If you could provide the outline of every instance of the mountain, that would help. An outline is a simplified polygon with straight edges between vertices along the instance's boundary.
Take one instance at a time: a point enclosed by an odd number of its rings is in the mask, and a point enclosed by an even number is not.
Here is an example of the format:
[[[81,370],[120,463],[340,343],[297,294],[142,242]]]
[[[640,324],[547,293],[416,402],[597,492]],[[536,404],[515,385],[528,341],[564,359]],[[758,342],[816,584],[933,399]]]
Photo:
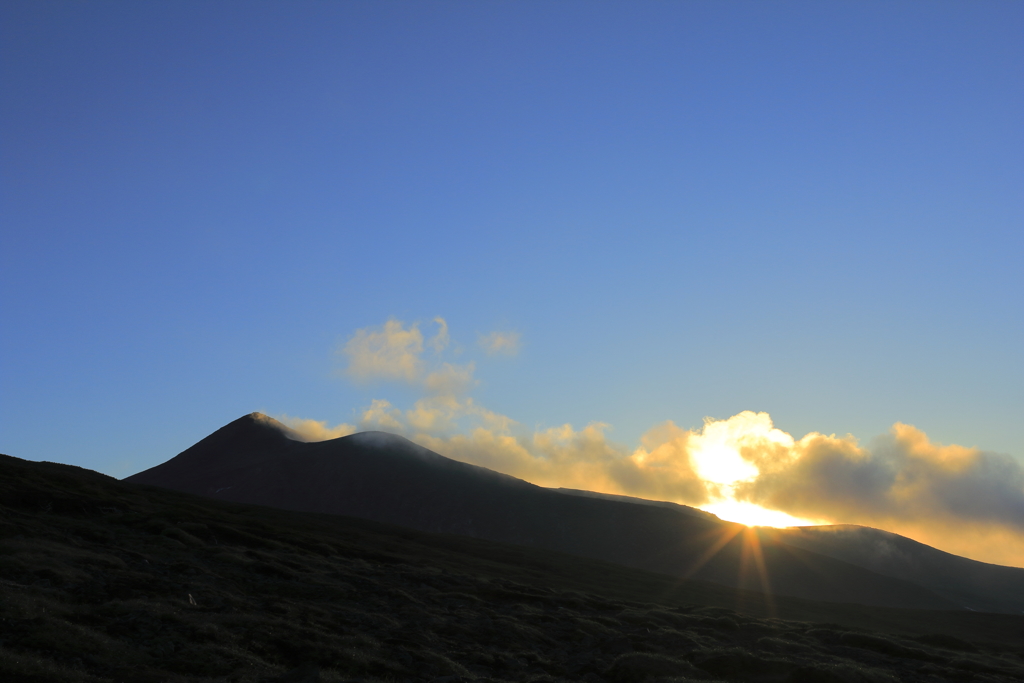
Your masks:
[[[684,505],[666,501],[657,501],[622,495],[597,492],[560,487],[549,489],[563,494],[621,502],[648,505],[671,509],[683,514],[721,521],[716,515],[699,509]]]
[[[780,542],[844,561],[880,574],[916,583],[970,610],[1024,614],[1024,569],[990,564],[954,555],[891,532],[855,525],[822,525],[761,530],[761,534]],[[703,511],[674,503],[568,489],[552,489],[574,495],[605,498],[638,504],[672,508],[686,514],[711,515]]]
[[[561,493],[480,467],[451,460],[397,436],[378,431],[307,444],[297,433],[258,412],[236,420],[165,463],[127,478],[129,482],[153,485],[226,501],[256,504],[297,511],[347,515],[432,532],[442,532],[568,553],[676,576],[702,579],[741,589],[827,601],[929,609],[962,609],[962,604],[913,582],[884,575],[846,561],[785,543],[767,530],[753,530],[714,518],[665,507]]]
[[[770,533],[783,543],[848,562],[881,574],[913,582],[972,610],[1024,614],[1024,569],[984,563],[957,556],[890,532],[854,525],[781,528]]]
[[[228,502],[116,480],[82,468],[0,456],[0,680],[27,683],[224,683],[301,683],[511,681],[588,682],[727,680],[746,683],[909,681],[981,681],[1007,683],[1024,680],[1024,616],[967,611],[915,610],[812,601],[778,595],[769,606],[759,595],[704,581],[686,580],[568,554],[447,534],[433,534],[346,516],[297,512]]]

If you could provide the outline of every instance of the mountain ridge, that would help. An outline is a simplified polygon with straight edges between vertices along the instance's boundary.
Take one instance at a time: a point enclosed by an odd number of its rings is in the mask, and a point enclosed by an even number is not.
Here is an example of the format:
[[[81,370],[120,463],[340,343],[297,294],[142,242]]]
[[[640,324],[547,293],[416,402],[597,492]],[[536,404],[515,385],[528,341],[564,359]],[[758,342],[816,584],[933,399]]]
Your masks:
[[[847,562],[881,574],[914,582],[975,611],[1002,611],[1007,613],[1024,614],[1024,569],[984,562],[956,555],[890,531],[854,524],[835,524],[777,528],[766,532],[791,545]],[[635,504],[669,507],[684,512],[704,513],[698,509],[670,502],[568,489],[552,489],[569,494],[612,499]]]
[[[1022,681],[1021,616],[953,610],[917,610],[810,601],[778,595],[770,605],[760,595],[700,580],[686,580],[567,554],[447,534],[434,534],[357,518],[225,502],[151,486],[133,484],[71,466],[0,458],[0,679],[39,683],[68,683],[233,681],[248,683],[471,680],[617,683],[673,674],[746,683],[971,680]]]
[[[743,589],[823,600],[934,609],[960,608],[965,605],[914,582],[879,574],[861,566],[786,543],[763,530],[751,531],[740,525],[683,513],[666,507],[562,493],[546,489],[492,470],[452,460],[398,436],[382,432],[366,432],[321,442],[302,442],[292,430],[257,412],[235,420],[165,463],[125,479],[130,482],[156,485],[227,501],[258,504],[304,512],[343,514],[433,532],[449,533],[564,552],[668,574],[709,580]]]

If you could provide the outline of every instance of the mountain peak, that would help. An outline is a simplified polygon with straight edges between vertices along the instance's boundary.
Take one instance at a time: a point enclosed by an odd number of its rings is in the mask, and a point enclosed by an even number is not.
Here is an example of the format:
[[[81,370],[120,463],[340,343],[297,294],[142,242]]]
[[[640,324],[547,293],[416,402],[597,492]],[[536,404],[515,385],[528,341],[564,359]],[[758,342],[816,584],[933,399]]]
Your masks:
[[[263,413],[257,411],[248,414],[235,421],[246,420],[258,423],[266,424],[270,426],[276,426],[284,427],[284,425],[275,419]]]
[[[166,482],[175,482],[169,488],[176,488],[195,478],[197,472],[205,468],[228,470],[247,467],[266,460],[305,441],[299,433],[276,420],[260,412],[253,412],[237,419],[224,426],[172,459],[154,467],[126,478],[130,481],[147,484],[167,485]]]
[[[245,429],[246,428],[252,428],[272,430],[278,432],[287,438],[294,441],[307,441],[304,437],[293,429],[273,418],[263,413],[256,411],[243,416],[225,426],[224,430],[233,427]]]

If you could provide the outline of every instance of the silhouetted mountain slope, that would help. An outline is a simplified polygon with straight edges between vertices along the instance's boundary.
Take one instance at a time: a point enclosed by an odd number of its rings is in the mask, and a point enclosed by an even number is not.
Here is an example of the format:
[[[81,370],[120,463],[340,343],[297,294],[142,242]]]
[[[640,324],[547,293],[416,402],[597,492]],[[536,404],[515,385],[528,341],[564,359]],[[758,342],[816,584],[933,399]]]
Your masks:
[[[761,533],[786,544],[845,561],[883,575],[914,582],[971,610],[1002,612],[1017,614],[1024,613],[1024,569],[990,564],[954,555],[891,532],[855,525],[824,525],[771,530],[763,529]],[[709,513],[668,502],[566,489],[552,489],[569,494],[611,499],[638,504],[664,507],[705,515]]]
[[[878,573],[914,582],[966,607],[978,611],[1002,611],[1024,614],[1024,569],[989,564],[950,554],[902,536],[873,528],[850,525],[831,526],[803,527],[776,530],[773,534],[782,542],[857,565]]]
[[[369,432],[317,443],[304,443],[291,431],[267,417],[255,413],[235,421],[165,463],[127,479],[132,482],[150,484],[229,501],[258,504],[298,511],[349,515],[434,532],[443,532],[560,551],[678,576],[690,576],[736,587],[820,600],[931,609],[960,608],[955,603],[913,583],[887,577],[840,560],[781,543],[760,532],[717,520],[678,512],[669,508],[569,495],[552,491],[487,469],[453,461],[392,434]]]
[[[769,604],[762,595],[703,581],[686,580],[567,554],[452,535],[433,534],[356,518],[225,502],[159,488],[122,482],[77,467],[25,461],[0,454],[0,680],[27,683],[283,683],[287,682],[362,683],[464,681],[527,681],[608,683],[723,679],[745,683],[984,681],[1006,683],[1024,680],[1024,616],[966,611],[911,610],[813,601],[779,596]]]
[[[671,509],[681,513],[702,518],[718,520],[716,515],[696,508],[667,501],[657,501],[622,495],[602,493],[591,491],[558,487],[549,490],[565,494],[627,503],[647,505]]]

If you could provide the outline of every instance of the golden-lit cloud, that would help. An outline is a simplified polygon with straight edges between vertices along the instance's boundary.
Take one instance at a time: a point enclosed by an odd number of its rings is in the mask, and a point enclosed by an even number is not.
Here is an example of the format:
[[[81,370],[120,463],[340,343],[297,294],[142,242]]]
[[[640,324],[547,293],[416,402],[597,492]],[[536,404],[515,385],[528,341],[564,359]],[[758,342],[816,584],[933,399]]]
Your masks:
[[[476,365],[472,362],[462,365],[457,365],[449,363],[443,363],[440,368],[426,375],[423,381],[424,388],[429,394],[452,395],[464,394],[477,384],[473,376]]]
[[[360,422],[360,431],[371,429],[401,433],[405,429],[402,419],[401,411],[394,408],[389,401],[382,399],[374,399],[369,407],[364,410]]]
[[[416,322],[406,327],[404,323],[395,319],[389,319],[383,326],[358,329],[339,351],[348,358],[347,375],[359,381],[382,380],[398,380],[421,386],[428,394],[463,394],[477,384],[473,376],[476,365],[472,362],[460,365],[435,359],[431,368],[423,358],[424,338]],[[447,323],[442,317],[436,317],[433,321],[438,327],[437,333],[427,341],[427,345],[440,355],[451,342]]]
[[[774,426],[768,413],[745,411],[724,419],[706,419],[700,428],[686,430],[669,421],[651,427],[633,448],[610,440],[608,424],[595,422],[578,429],[570,425],[530,428],[478,404],[469,394],[476,385],[474,361],[455,364],[442,355],[450,342],[447,322],[437,317],[438,332],[426,343],[436,354],[425,360],[423,337],[417,326],[390,319],[383,327],[358,330],[342,349],[349,359],[348,375],[357,380],[388,379],[414,384],[423,395],[405,410],[378,398],[360,412],[356,427],[289,418],[284,421],[312,441],[357,430],[381,430],[400,434],[450,458],[478,465],[545,486],[584,489],[698,506],[731,521],[765,525],[836,523],[872,526],[908,536],[944,550],[987,561],[1024,567],[1024,466],[1018,458],[960,446],[936,444],[914,426],[896,423],[888,434],[862,446],[854,437],[810,433],[798,439]],[[520,344],[517,333],[493,333],[478,339],[487,353],[514,353]]]
[[[406,328],[398,320],[390,319],[380,328],[366,328],[358,330],[340,351],[349,358],[346,372],[353,378],[360,381],[365,381],[377,379],[415,381],[421,376],[423,363],[420,357],[423,350],[423,336],[415,323]]]
[[[293,430],[306,441],[311,442],[323,441],[343,437],[357,432],[355,425],[345,424],[340,424],[332,427],[327,425],[327,421],[319,421],[294,417],[286,415],[280,415],[275,418]]]
[[[440,435],[419,432],[407,434],[414,441],[454,459],[485,467],[544,486],[572,488],[697,504],[707,501],[707,493],[703,484],[684,463],[678,463],[679,452],[667,449],[652,454],[640,449],[632,452],[606,438],[606,425],[595,423],[578,430],[569,425],[530,432],[526,431],[503,432],[476,426],[467,433]]]
[[[514,355],[518,353],[521,345],[521,335],[517,332],[502,332],[496,331],[486,335],[480,335],[478,339],[478,344],[485,350],[488,355]]]
[[[896,423],[886,436],[875,439],[869,446],[861,446],[852,436],[840,437],[811,433],[786,448],[749,445],[742,455],[759,468],[759,476],[736,487],[735,498],[800,516],[811,515],[836,522],[874,526],[915,538],[948,551],[1015,565],[1024,564],[1024,467],[1019,460],[1008,455],[931,442],[925,433],[910,425]]]
[[[482,407],[471,398],[462,399],[449,395],[436,395],[419,399],[412,408],[402,412],[386,401],[377,400],[361,415],[359,429],[377,429],[401,434],[424,446],[457,460],[485,467],[544,486],[576,488],[680,502],[697,505],[710,500],[707,486],[700,480],[690,462],[684,436],[671,439],[661,438],[673,428],[664,426],[651,430],[655,435],[645,439],[646,446],[631,450],[606,438],[607,424],[594,423],[577,430],[569,424],[544,429],[528,430],[512,419]]]

